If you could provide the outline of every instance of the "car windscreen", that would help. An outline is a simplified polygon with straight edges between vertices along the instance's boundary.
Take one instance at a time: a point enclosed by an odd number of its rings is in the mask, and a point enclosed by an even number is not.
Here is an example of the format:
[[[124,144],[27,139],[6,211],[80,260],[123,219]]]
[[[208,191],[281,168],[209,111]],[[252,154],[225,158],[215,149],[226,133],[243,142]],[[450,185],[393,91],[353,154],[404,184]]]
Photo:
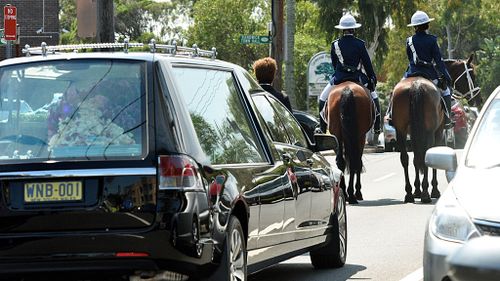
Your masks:
[[[500,99],[494,99],[490,104],[486,110],[474,135],[466,157],[465,166],[487,168],[500,166],[500,151],[497,146],[500,142]]]
[[[48,61],[13,65],[0,68],[0,160],[5,161],[23,161],[34,162],[48,160],[71,159],[85,159],[92,160],[122,158],[134,158],[143,156],[146,150],[145,99],[146,94],[145,79],[145,63],[141,61],[100,59]]]

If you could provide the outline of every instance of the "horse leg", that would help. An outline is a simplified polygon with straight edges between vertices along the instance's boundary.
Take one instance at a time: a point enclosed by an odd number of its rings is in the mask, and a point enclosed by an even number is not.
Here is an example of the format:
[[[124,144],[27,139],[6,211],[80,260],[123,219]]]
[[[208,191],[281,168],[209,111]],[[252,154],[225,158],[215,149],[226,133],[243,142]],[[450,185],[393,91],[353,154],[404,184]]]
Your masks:
[[[349,184],[347,189],[348,199],[349,204],[358,204],[358,201],[354,193],[354,182],[356,174],[353,172],[351,172],[349,178]]]
[[[415,168],[415,179],[414,184],[415,190],[413,194],[414,196],[414,198],[420,198],[421,196],[421,192],[420,187],[421,185],[419,171],[418,169],[414,164]]]
[[[362,201],[363,199],[363,197],[361,191],[361,181],[360,176],[361,172],[359,171],[357,171],[356,174],[357,179],[356,186],[355,184],[356,190],[355,195],[357,200]]]
[[[432,169],[433,174],[432,183],[432,187],[431,198],[440,198],[440,193],[437,187],[438,186],[437,175],[437,171],[436,169]]]
[[[403,167],[405,176],[405,189],[406,193],[405,198],[405,203],[415,203],[414,198],[412,192],[412,187],[410,183],[408,171],[409,158],[408,155],[406,148],[406,131],[404,134],[398,131],[397,132],[397,144],[400,150],[400,161]]]
[[[424,203],[432,203],[432,200],[429,194],[428,189],[429,185],[428,176],[428,167],[426,167],[425,166],[423,174],[424,173],[422,181],[422,185],[421,202]]]

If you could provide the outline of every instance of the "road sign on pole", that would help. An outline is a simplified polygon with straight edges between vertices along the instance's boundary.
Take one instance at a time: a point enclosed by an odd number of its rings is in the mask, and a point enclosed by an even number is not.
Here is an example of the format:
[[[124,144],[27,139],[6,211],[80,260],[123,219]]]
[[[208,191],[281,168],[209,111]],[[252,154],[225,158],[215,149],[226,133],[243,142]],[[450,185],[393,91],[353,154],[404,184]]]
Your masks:
[[[243,44],[270,44],[271,42],[270,36],[251,35],[240,35],[240,43]]]
[[[4,7],[4,34],[5,40],[8,40],[15,41],[17,37],[17,9],[16,7],[9,4],[5,6]]]

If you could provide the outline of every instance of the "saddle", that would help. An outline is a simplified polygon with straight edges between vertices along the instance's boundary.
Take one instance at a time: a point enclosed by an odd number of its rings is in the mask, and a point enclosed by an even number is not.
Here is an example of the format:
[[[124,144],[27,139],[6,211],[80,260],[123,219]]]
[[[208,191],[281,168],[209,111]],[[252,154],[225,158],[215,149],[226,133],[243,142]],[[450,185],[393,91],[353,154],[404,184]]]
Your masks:
[[[431,77],[426,73],[417,71],[417,72],[412,73],[407,75],[407,77],[422,77],[430,81],[432,81]]]

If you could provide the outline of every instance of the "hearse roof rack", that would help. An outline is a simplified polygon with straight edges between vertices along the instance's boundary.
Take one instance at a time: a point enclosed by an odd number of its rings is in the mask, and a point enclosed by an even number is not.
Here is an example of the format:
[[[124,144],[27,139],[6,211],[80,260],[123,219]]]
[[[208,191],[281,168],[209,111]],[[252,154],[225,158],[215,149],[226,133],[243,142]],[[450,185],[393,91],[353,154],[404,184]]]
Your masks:
[[[33,54],[41,54],[42,56],[46,56],[50,54],[55,54],[62,51],[68,51],[79,52],[80,50],[95,49],[107,49],[122,48],[124,53],[128,53],[129,48],[142,48],[146,44],[130,42],[126,38],[123,43],[101,43],[81,44],[59,45],[50,46],[43,42],[42,42],[40,47],[31,47],[26,44],[22,51],[26,56],[30,56]],[[217,52],[215,47],[210,50],[199,49],[195,43],[192,47],[178,46],[175,40],[172,45],[162,44],[157,44],[153,38],[148,45],[151,53],[165,53],[175,55],[180,55],[196,57],[206,57],[214,59],[216,58]]]

